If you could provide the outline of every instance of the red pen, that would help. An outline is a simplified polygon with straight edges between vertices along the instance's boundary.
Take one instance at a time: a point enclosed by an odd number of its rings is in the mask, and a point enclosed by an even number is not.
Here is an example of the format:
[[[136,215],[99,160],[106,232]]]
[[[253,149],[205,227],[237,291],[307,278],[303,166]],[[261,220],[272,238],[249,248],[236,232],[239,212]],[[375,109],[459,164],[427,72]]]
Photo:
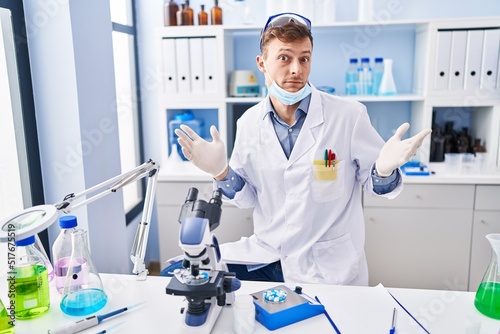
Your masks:
[[[335,167],[335,161],[336,157],[335,153],[332,153],[332,166]]]
[[[328,167],[331,167],[332,157],[332,152],[330,148],[328,155]]]

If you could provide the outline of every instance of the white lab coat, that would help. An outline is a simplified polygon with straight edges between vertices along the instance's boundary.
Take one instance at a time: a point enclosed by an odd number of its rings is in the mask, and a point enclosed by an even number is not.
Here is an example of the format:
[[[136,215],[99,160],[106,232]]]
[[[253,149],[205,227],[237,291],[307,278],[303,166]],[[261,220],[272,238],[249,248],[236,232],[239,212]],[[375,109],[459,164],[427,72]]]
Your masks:
[[[384,141],[372,126],[365,107],[360,103],[321,92],[313,87],[308,114],[288,161],[276,136],[270,115],[265,115],[264,101],[246,111],[238,121],[234,148],[230,161],[231,167],[246,180],[246,185],[229,201],[242,208],[253,208],[254,233],[250,238],[245,237],[238,241],[221,245],[222,258],[228,263],[270,263],[281,259],[285,282],[368,285],[368,274],[364,251],[364,221],[361,199],[361,187],[374,194],[371,175],[372,168]],[[340,162],[337,166],[337,179],[333,181],[316,181],[313,174],[313,160],[323,159],[325,149],[333,149]],[[394,198],[402,189],[401,181],[397,188],[385,197]]]

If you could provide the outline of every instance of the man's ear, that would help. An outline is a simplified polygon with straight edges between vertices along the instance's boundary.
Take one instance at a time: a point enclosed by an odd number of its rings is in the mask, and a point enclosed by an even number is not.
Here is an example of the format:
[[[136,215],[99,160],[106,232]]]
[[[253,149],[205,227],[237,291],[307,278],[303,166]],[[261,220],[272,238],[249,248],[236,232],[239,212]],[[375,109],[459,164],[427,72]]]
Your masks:
[[[266,70],[264,66],[264,62],[263,57],[262,55],[258,55],[257,57],[256,55],[256,63],[258,68],[262,73],[266,73]]]

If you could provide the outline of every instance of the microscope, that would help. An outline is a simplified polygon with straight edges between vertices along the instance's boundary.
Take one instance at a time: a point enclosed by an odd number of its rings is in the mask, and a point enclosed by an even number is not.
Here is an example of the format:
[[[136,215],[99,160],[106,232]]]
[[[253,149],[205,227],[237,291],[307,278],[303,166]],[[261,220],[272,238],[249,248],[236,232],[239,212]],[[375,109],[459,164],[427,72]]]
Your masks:
[[[221,254],[216,236],[210,232],[220,225],[222,194],[220,188],[214,191],[208,203],[203,200],[198,200],[198,189],[190,188],[180,213],[179,219],[180,225],[179,244],[184,253],[183,269],[175,269],[174,275],[166,288],[166,293],[179,296],[186,296],[187,310],[184,306],[181,310],[182,316],[182,327],[184,333],[210,333],[218,317],[223,306],[232,304],[234,300],[234,291],[238,290],[241,284],[234,274],[227,271],[227,265],[221,261]]]

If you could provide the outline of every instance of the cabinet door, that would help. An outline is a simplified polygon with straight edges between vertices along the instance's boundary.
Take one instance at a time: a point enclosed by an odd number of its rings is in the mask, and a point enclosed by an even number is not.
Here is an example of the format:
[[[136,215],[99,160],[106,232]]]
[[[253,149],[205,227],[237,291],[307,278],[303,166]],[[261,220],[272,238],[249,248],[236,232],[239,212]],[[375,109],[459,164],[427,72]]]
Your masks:
[[[166,261],[171,258],[183,254],[179,244],[179,233],[180,225],[178,221],[180,206],[158,206],[158,227],[160,255],[160,264],[162,270],[166,265]],[[220,225],[216,229],[212,231],[217,237],[219,243],[234,241],[238,240],[243,236],[250,236],[253,232],[253,221],[252,217],[253,209],[240,209],[231,205],[223,204]]]
[[[472,215],[472,210],[456,209],[411,209],[389,208],[365,208],[366,232],[366,242],[365,247],[369,270],[371,286],[381,283],[387,287],[457,290],[466,290],[468,281]]]
[[[471,260],[470,265],[469,291],[476,291],[490,262],[492,253],[491,252],[491,247],[485,236],[491,233],[500,233],[500,211],[475,211],[474,215],[474,219],[472,237]]]

